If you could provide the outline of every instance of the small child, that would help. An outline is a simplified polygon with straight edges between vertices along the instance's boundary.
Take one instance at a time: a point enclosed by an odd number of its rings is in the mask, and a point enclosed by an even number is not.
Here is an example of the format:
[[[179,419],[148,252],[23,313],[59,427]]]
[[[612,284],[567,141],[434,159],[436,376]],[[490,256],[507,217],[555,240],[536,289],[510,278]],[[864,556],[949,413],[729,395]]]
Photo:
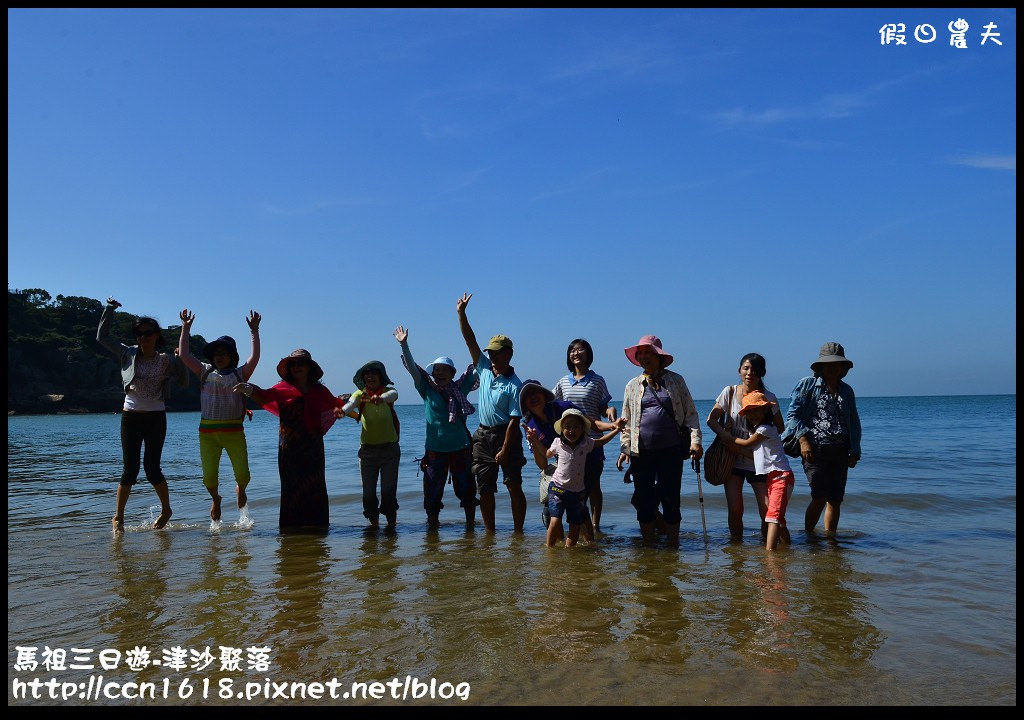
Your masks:
[[[570,408],[564,410],[554,425],[554,430],[560,436],[553,440],[549,448],[545,449],[535,429],[526,426],[526,433],[538,465],[545,466],[548,458],[557,457],[557,462],[548,493],[548,507],[550,515],[545,544],[551,548],[555,545],[563,514],[567,516],[569,531],[565,541],[565,548],[576,546],[582,526],[589,518],[586,502],[587,496],[584,477],[587,456],[594,448],[605,445],[620,431],[620,427],[596,439],[586,435],[591,426],[590,420],[578,409]]]
[[[734,438],[738,446],[751,446],[754,453],[755,472],[766,477],[767,510],[765,520],[768,525],[766,544],[767,550],[775,550],[780,540],[785,544],[790,544],[790,535],[786,526],[785,511],[795,483],[795,478],[783,449],[781,438],[772,418],[772,406],[777,404],[769,400],[759,391],[751,391],[744,396],[742,408],[739,413],[753,430],[749,438]]]
[[[262,315],[251,310],[246,320],[251,332],[251,355],[245,363],[239,367],[239,356],[234,338],[223,336],[207,344],[202,353],[209,363],[200,362],[189,350],[190,329],[196,316],[186,308],[179,313],[182,324],[178,350],[179,357],[185,366],[200,378],[201,420],[199,430],[199,442],[204,484],[212,499],[210,515],[212,521],[219,522],[221,518],[221,498],[218,492],[219,481],[218,476],[222,451],[226,451],[234,472],[236,483],[237,505],[240,511],[247,503],[246,487],[250,480],[246,440],[242,423],[246,413],[242,397],[231,390],[236,384],[248,381],[254,372],[260,357],[259,325]]]

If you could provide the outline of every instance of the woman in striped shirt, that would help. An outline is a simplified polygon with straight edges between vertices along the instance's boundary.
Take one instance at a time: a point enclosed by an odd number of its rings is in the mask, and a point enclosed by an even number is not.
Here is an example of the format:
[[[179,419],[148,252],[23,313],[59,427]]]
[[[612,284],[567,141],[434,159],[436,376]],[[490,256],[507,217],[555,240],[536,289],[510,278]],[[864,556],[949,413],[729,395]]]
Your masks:
[[[590,436],[596,439],[602,436],[594,421],[605,418],[612,422],[616,421],[616,409],[609,406],[611,398],[604,379],[590,369],[594,356],[592,347],[586,339],[577,338],[570,342],[567,349],[567,366],[569,373],[560,379],[553,389],[555,399],[571,402],[582,411],[592,422]],[[599,485],[605,458],[603,447],[597,446],[587,455],[584,480],[591,508],[592,521],[594,530],[598,530],[603,506],[603,494]]]

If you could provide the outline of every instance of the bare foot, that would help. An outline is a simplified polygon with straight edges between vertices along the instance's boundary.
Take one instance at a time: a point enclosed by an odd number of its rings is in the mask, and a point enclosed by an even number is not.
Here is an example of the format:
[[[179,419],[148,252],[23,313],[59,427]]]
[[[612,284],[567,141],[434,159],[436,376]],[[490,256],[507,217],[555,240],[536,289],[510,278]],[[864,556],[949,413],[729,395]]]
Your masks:
[[[212,520],[216,522],[221,520],[221,496],[217,495],[212,498],[210,515]],[[162,528],[162,525],[158,526]]]
[[[124,522],[123,517],[114,517],[112,521],[113,532],[118,533],[124,532]]]
[[[243,508],[247,503],[247,495],[244,488],[237,486],[236,485],[237,505],[239,509]]]
[[[379,520],[378,516],[375,516],[368,518],[369,524],[372,527],[378,527],[379,525]]]
[[[396,526],[397,519],[396,515],[398,514],[394,513],[389,513],[385,514],[386,519],[388,527],[392,528]]]
[[[167,508],[162,511],[160,515],[154,523],[154,529],[161,529],[165,527],[167,523],[170,519],[172,515],[170,508]]]

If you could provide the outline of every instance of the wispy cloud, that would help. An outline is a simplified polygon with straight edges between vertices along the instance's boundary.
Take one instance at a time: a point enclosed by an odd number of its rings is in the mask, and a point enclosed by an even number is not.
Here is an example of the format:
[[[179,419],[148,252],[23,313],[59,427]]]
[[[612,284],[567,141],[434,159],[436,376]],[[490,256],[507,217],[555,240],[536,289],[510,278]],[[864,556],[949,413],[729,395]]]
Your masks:
[[[908,82],[924,74],[931,74],[935,69],[930,69],[907,74],[902,77],[884,81],[864,88],[843,93],[832,93],[806,103],[758,110],[734,109],[711,114],[711,119],[728,126],[749,125],[768,125],[794,121],[839,119],[853,116],[861,109],[869,106],[874,102],[874,98],[888,88]]]
[[[982,169],[1003,170],[1015,172],[1016,168],[1016,157],[1014,153],[1013,155],[972,155],[949,158],[945,161],[950,164],[963,165]]]
[[[631,76],[656,70],[677,63],[676,58],[670,53],[660,48],[655,43],[634,41],[620,43],[616,48],[603,48],[593,52],[587,57],[566,63],[550,72],[541,83],[558,83],[566,81],[576,81],[591,76],[596,76],[605,81],[611,77]]]
[[[313,201],[303,205],[286,206],[267,203],[261,204],[261,209],[268,214],[286,216],[305,216],[340,208],[357,207],[373,204],[375,199],[355,197],[329,200]]]
[[[860,108],[866,105],[869,97],[875,90],[869,89],[858,93],[847,93],[830,95],[804,105],[770,108],[753,111],[742,109],[724,111],[713,115],[712,118],[727,125],[767,125],[793,121],[831,119],[850,117]]]

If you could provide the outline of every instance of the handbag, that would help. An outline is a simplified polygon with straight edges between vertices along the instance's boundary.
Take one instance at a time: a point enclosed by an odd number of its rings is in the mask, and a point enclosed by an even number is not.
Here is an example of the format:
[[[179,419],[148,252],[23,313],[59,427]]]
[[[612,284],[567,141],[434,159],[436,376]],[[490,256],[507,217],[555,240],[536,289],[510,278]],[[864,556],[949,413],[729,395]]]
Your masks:
[[[729,452],[717,433],[709,449],[704,454],[704,471],[705,479],[710,485],[719,486],[725,483],[728,478],[732,476],[733,469],[735,462],[735,455]],[[727,404],[730,410],[723,413],[723,417],[719,419],[719,423],[722,428],[732,431],[731,409],[733,398],[734,386],[730,386],[729,398]]]
[[[802,456],[800,445],[799,438],[794,437],[794,433],[792,429],[786,429],[790,430],[781,437],[784,452],[788,457],[798,458]]]
[[[791,433],[782,437],[783,449],[787,456],[795,458],[801,457],[801,452],[799,439],[794,436],[795,435]]]

